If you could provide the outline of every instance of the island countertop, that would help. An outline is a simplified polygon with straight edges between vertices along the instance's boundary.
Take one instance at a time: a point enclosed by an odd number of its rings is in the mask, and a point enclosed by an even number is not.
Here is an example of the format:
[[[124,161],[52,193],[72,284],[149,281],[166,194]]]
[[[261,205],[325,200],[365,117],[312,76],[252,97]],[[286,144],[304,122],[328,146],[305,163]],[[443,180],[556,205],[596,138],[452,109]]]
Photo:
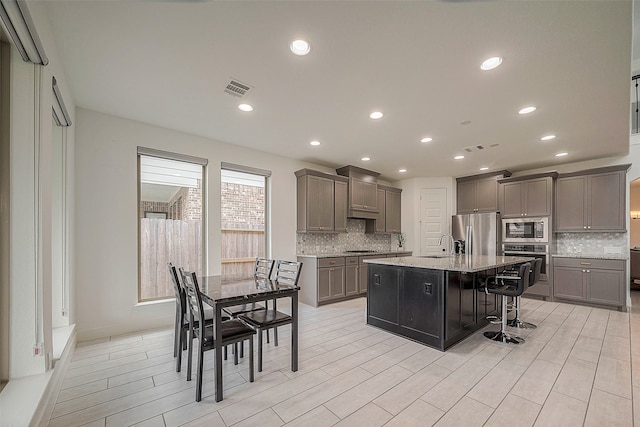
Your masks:
[[[471,273],[530,261],[536,258],[528,257],[504,256],[471,255],[439,256],[414,256],[365,260],[364,263],[408,267],[438,270],[455,271]]]

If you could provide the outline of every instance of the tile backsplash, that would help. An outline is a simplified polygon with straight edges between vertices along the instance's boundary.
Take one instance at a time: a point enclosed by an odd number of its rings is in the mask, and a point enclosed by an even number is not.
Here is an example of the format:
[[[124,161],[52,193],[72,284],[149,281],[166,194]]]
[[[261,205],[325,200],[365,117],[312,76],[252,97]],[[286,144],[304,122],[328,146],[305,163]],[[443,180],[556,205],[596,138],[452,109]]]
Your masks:
[[[564,254],[582,253],[585,254],[602,254],[613,253],[628,254],[629,250],[628,233],[559,233],[555,235],[556,239],[556,252]]]
[[[323,253],[342,252],[346,250],[359,250],[363,249],[381,251],[395,250],[397,246],[396,235],[380,234],[365,234],[366,221],[357,219],[347,219],[347,233],[297,233],[296,249],[298,254],[314,254]]]

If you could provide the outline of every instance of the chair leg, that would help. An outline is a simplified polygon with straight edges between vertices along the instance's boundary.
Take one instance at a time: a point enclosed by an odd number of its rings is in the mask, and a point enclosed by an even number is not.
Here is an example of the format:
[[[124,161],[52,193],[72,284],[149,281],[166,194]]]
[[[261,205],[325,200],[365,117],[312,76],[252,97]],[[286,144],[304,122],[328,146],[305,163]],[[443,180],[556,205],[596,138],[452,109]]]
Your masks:
[[[266,332],[266,342],[269,343],[270,343],[270,332],[268,329]]]
[[[188,353],[187,358],[188,356],[187,377],[187,381],[191,380],[192,365],[192,361],[193,339],[193,330],[189,331],[188,340]]]
[[[240,350],[240,358],[244,358],[244,341],[240,341],[242,342],[239,342]]]
[[[250,382],[254,382],[254,368],[253,341],[253,337],[250,337],[248,341],[249,341],[249,376]]]
[[[274,345],[277,346],[278,346],[278,333],[277,328],[273,328],[274,334]]]
[[[197,402],[201,401],[202,393],[203,368],[204,351],[201,345],[199,345],[198,365],[197,369],[197,373],[196,396],[196,400]]]
[[[515,314],[516,312],[515,318],[508,321],[508,326],[524,329],[534,329],[537,327],[534,324],[522,321],[520,317],[520,313],[521,297],[519,296],[515,298],[514,308],[515,306]]]
[[[180,330],[177,335],[179,339],[177,343],[177,349],[176,372],[181,372],[182,354],[183,352],[182,347],[182,343],[183,329],[185,329],[181,327]]]
[[[262,372],[262,351],[263,341],[262,332],[264,332],[260,329],[259,328],[257,332],[258,338],[258,372]]]
[[[224,346],[224,360],[227,360],[228,358],[228,346]]]
[[[176,309],[176,315],[174,329],[174,353],[173,357],[177,357],[178,355],[178,349],[180,345],[181,339],[181,334],[182,324],[180,323],[181,319],[179,307],[177,304]]]
[[[487,338],[498,342],[514,344],[519,344],[525,341],[523,338],[517,336],[513,336],[506,332],[507,322],[507,297],[503,295],[502,297],[501,312],[501,329],[498,331],[486,331],[483,335]]]
[[[238,343],[234,343],[234,365],[238,365],[238,346],[237,348]]]

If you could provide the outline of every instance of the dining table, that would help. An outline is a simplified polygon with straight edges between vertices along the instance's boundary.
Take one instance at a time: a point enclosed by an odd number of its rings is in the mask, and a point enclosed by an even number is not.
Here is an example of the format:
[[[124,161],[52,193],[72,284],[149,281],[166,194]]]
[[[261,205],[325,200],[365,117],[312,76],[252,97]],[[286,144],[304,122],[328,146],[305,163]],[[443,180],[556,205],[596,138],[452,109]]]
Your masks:
[[[296,372],[298,368],[298,296],[299,286],[267,279],[250,279],[240,280],[227,277],[223,275],[198,277],[203,302],[209,305],[214,309],[215,351],[215,402],[220,402],[223,398],[222,353],[222,308],[242,304],[246,304],[283,298],[291,298],[291,315],[292,319],[291,330],[291,371]]]

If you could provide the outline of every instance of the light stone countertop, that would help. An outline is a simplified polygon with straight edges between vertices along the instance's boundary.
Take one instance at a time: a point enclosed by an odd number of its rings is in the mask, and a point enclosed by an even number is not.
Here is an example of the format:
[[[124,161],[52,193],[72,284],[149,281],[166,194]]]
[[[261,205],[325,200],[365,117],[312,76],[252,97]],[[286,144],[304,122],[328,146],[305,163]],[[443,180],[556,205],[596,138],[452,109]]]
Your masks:
[[[498,256],[474,255],[476,256],[456,255],[457,256],[417,257],[410,256],[404,257],[377,259],[365,260],[365,263],[394,266],[410,267],[439,270],[469,272],[478,272],[494,268],[506,266],[533,260],[534,258],[530,257]]]
[[[550,256],[557,258],[587,258],[592,259],[615,260],[629,260],[629,255],[621,254],[605,254],[601,253],[597,254],[589,253],[557,253]]]
[[[297,257],[325,258],[338,257],[367,256],[373,256],[377,255],[383,257],[387,255],[406,254],[410,254],[412,251],[376,251],[374,252],[336,252],[314,253],[301,253],[297,254]]]

